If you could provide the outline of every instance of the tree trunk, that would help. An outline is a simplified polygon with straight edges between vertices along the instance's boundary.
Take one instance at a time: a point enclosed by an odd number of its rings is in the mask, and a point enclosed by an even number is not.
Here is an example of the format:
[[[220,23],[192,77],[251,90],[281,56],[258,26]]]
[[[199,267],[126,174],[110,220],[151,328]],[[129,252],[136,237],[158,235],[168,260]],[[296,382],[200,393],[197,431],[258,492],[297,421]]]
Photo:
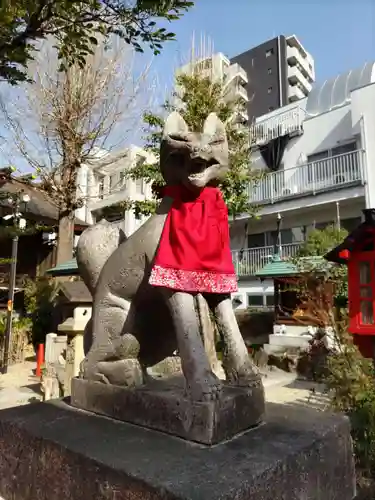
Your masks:
[[[60,217],[59,222],[58,232],[57,255],[57,265],[65,262],[73,258],[74,234],[74,214],[68,214]]]
[[[197,296],[197,307],[203,340],[205,349],[209,362],[211,368],[215,375],[222,379],[226,377],[220,362],[217,357],[215,337],[215,331],[214,326],[211,319],[210,312],[208,305],[204,297],[200,293]]]

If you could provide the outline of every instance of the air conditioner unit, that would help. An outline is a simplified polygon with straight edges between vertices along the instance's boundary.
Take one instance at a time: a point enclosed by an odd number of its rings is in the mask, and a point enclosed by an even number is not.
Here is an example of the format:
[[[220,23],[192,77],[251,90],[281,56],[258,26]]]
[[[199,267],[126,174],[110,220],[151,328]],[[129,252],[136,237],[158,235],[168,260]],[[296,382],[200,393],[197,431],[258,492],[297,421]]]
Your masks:
[[[298,187],[295,185],[291,185],[293,186],[285,187],[282,190],[282,195],[287,196],[295,194],[298,192]]]

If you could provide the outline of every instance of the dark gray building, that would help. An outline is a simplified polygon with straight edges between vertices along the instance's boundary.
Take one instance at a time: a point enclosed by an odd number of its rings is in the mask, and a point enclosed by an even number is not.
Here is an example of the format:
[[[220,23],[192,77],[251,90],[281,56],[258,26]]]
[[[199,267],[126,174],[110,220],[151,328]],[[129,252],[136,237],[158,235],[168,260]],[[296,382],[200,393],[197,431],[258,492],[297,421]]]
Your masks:
[[[315,78],[314,69],[314,62],[310,54],[306,52],[302,45],[294,35],[287,37],[281,35],[232,58],[230,63],[237,63],[247,72],[248,82],[245,87],[249,98],[248,107],[249,121],[299,99],[306,97],[310,91]]]

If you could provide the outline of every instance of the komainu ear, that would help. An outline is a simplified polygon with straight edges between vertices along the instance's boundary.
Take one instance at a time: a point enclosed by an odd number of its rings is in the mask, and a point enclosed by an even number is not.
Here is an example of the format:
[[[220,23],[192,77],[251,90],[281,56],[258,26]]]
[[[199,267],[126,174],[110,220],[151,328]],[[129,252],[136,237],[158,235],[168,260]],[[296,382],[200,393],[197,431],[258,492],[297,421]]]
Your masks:
[[[203,133],[210,136],[221,136],[225,137],[226,133],[225,126],[223,122],[219,119],[216,113],[210,113],[204,122]]]
[[[183,135],[189,132],[188,126],[185,121],[182,117],[178,112],[174,111],[167,118],[164,125],[163,137],[174,135]]]

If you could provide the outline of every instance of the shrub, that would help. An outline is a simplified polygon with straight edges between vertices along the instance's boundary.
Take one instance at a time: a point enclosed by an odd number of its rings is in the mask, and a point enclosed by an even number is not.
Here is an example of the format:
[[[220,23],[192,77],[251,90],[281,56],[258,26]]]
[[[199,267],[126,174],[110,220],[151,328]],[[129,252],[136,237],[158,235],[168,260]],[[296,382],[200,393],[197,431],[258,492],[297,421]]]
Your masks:
[[[24,352],[25,348],[29,343],[31,335],[31,322],[29,318],[13,318],[12,327],[11,342],[9,352],[9,364],[19,363],[24,361]],[[1,359],[3,358],[3,354],[6,328],[7,314],[0,314],[0,337]]]
[[[350,419],[352,428],[352,435],[358,470],[367,477],[375,478],[375,371],[372,361],[363,357],[353,342],[351,336],[347,333],[346,326],[341,324],[336,328],[340,343],[340,348],[338,352],[330,354],[328,358],[328,374],[325,381],[331,393],[331,401],[333,409],[346,413]]]
[[[57,284],[53,279],[43,277],[34,281],[29,279],[25,284],[25,306],[27,313],[31,319],[32,323],[32,341],[34,348],[41,343],[45,343],[45,336],[50,330],[57,297]]]

